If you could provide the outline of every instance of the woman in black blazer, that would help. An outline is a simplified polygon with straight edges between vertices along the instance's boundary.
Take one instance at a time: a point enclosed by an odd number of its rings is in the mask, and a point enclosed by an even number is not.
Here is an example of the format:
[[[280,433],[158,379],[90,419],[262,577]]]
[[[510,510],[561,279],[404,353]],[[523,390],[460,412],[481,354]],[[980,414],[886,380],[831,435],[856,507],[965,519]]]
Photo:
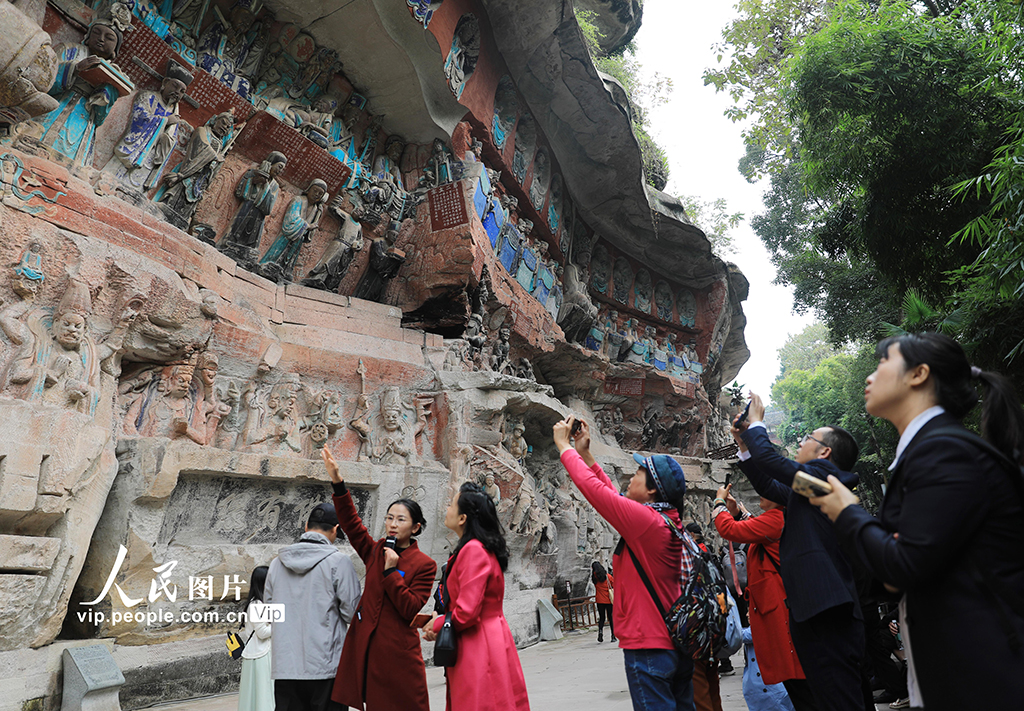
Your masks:
[[[858,505],[856,496],[837,479],[829,477],[834,493],[810,500],[830,517],[846,546],[891,593],[900,594],[901,626],[909,652],[912,707],[933,711],[993,708],[1019,708],[1024,696],[1024,482],[1019,467],[1024,443],[1024,410],[1007,379],[971,366],[959,344],[942,334],[926,333],[889,338],[878,345],[879,366],[867,379],[865,395],[867,413],[891,421],[901,436],[884,500],[877,520]],[[985,388],[982,415],[984,441],[969,433],[959,422],[977,403],[976,381]]]

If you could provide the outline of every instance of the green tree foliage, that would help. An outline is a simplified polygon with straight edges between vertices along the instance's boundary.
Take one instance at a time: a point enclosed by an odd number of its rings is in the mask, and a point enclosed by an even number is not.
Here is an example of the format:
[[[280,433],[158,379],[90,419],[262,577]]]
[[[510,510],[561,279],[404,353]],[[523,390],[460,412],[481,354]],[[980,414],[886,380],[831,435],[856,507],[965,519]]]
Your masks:
[[[640,148],[644,172],[647,182],[658,190],[665,190],[669,176],[669,164],[667,154],[650,134],[649,113],[652,109],[667,102],[672,86],[671,80],[656,72],[652,74],[645,71],[641,63],[637,60],[631,43],[614,53],[606,53],[600,49],[600,41],[603,37],[593,21],[594,12],[577,8],[574,12],[591,56],[597,69],[615,78],[625,89],[630,101],[632,112],[631,119],[632,127]]]
[[[838,351],[830,341],[827,327],[822,322],[816,322],[809,325],[801,332],[790,336],[785,343],[778,351],[780,363],[780,377],[784,377],[788,372],[812,370],[821,362],[827,358],[837,355]]]
[[[725,199],[721,198],[714,200],[703,200],[697,196],[681,195],[679,198],[692,222],[704,232],[710,241],[716,253],[723,255],[734,252],[733,239],[733,232],[744,218],[743,212],[730,213]]]
[[[716,54],[718,67],[705,69],[704,82],[715,86],[717,91],[727,91],[735,102],[725,113],[732,121],[749,121],[744,131],[744,138],[762,152],[761,160],[749,167],[754,171],[744,173],[750,177],[761,177],[767,170],[777,168],[786,162],[792,151],[792,127],[782,95],[784,69],[797,48],[804,39],[822,26],[827,8],[833,3],[827,0],[740,0],[735,6],[737,16],[723,31],[723,41],[712,48]]]

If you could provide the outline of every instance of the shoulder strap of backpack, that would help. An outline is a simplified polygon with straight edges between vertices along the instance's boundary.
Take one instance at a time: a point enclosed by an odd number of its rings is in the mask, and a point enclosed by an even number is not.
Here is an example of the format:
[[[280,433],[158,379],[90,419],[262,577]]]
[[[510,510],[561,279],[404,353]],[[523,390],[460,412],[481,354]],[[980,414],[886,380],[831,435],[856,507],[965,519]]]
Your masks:
[[[656,606],[664,619],[666,612],[644,569],[628,545],[624,545],[640,577]]]

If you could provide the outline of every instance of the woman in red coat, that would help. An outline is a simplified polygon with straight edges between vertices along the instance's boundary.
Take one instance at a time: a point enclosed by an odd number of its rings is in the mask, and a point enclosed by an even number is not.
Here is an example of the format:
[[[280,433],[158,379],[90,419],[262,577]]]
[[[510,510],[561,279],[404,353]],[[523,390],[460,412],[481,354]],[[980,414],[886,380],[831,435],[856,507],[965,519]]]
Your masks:
[[[457,640],[457,656],[455,665],[446,669],[448,711],[529,711],[529,705],[526,686],[514,640],[503,614],[504,572],[508,562],[508,553],[494,503],[479,485],[468,482],[463,484],[446,511],[445,525],[459,536],[459,541],[448,563],[446,575],[447,599]],[[428,641],[434,639],[445,620],[438,616],[423,634]]]
[[[779,557],[779,543],[784,525],[784,510],[776,503],[762,497],[759,505],[765,513],[756,517],[743,510],[732,496],[729,485],[718,490],[712,518],[719,535],[727,541],[750,544],[747,554],[747,569],[748,583],[745,593],[749,603],[749,618],[754,648],[764,684],[784,683],[798,711],[805,707],[800,701],[810,698],[803,671],[792,643],[788,622],[788,609],[785,604],[786,594],[778,567]]]
[[[391,504],[385,518],[386,535],[395,539],[395,548],[385,547],[386,539],[374,541],[360,518],[331,453],[324,447],[323,458],[334,485],[334,503],[340,525],[366,567],[365,585],[360,604],[347,632],[331,699],[345,706],[372,711],[430,711],[424,663],[417,630],[410,625],[429,598],[436,571],[436,563],[419,549],[412,537],[422,532],[425,520],[418,504],[403,498]],[[398,673],[402,683],[394,683]]]

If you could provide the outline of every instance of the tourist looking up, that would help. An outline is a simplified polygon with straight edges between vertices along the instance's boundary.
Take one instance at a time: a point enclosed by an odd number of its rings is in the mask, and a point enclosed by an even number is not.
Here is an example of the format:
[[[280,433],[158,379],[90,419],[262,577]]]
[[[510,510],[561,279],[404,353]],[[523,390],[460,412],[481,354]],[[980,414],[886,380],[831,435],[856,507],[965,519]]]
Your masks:
[[[599,561],[592,561],[592,579],[595,586],[595,601],[598,612],[598,643],[603,642],[603,629],[606,619],[609,625],[611,642],[617,641],[614,631],[614,623],[612,619],[612,600],[614,584],[614,576],[607,572]]]
[[[437,566],[433,560],[419,549],[414,537],[423,532],[426,522],[419,504],[407,499],[399,499],[390,505],[385,516],[385,537],[374,541],[359,515],[334,458],[325,446],[321,454],[333,485],[333,500],[341,528],[366,567],[363,595],[346,636],[332,695],[333,700],[345,706],[376,711],[430,711],[425,669],[417,629],[410,626],[429,598]]]
[[[249,593],[244,607],[245,621],[241,634],[241,638],[245,644],[241,657],[241,676],[238,701],[238,711],[275,711],[274,682],[271,675],[272,626],[264,611],[265,582],[269,568],[265,566],[258,566],[252,571],[249,584]]]
[[[796,473],[802,472],[823,481],[831,474],[853,487],[859,478],[850,472],[858,457],[859,449],[852,435],[839,427],[823,426],[804,436],[795,460],[786,459],[775,451],[762,421],[765,408],[759,395],[751,394],[748,423],[733,424],[732,432],[739,445],[740,468],[759,495],[785,508],[785,523],[780,543],[780,567],[789,611],[791,636],[817,707],[823,711],[862,711],[870,706],[870,693],[862,679],[865,633],[853,571],[827,518],[791,487]]]
[[[284,605],[284,621],[273,623],[272,674],[274,680],[276,711],[335,711],[341,708],[330,698],[348,626],[354,615],[360,600],[359,580],[352,562],[334,544],[338,534],[338,524],[334,505],[320,502],[311,512],[299,542],[283,548],[270,565],[265,586],[265,602]]]
[[[466,481],[452,499],[445,513],[445,526],[458,535],[458,542],[448,562],[443,584],[457,643],[457,655],[455,665],[446,668],[447,696],[446,708],[450,711],[529,711],[529,704],[526,686],[514,639],[503,613],[504,573],[508,563],[508,551],[494,502],[479,485]],[[436,616],[431,624],[424,629],[424,638],[434,641],[444,622],[444,616]]]
[[[844,481],[831,479],[833,494],[810,500],[833,520],[839,537],[886,588],[900,597],[900,629],[908,661],[911,706],[936,711],[991,708],[1019,708],[1024,698],[1024,486],[1019,468],[1024,447],[1024,413],[1013,387],[1001,376],[972,367],[960,345],[945,335],[924,332],[882,340],[877,349],[878,367],[867,379],[865,401],[868,414],[891,421],[900,435],[887,489],[877,520],[865,511]],[[978,401],[977,385],[982,389],[981,428],[984,440],[970,434],[960,423]]]
[[[666,610],[680,597],[681,569],[692,570],[692,555],[666,523],[663,513],[678,527],[686,489],[685,478],[680,465],[667,455],[633,456],[640,463],[623,496],[597,463],[590,450],[591,437],[588,423],[580,421],[574,447],[570,440],[575,417],[569,417],[553,426],[553,440],[560,452],[563,465],[582,494],[603,518],[622,536],[613,556],[613,569],[616,574],[616,591],[613,602],[613,619],[624,656],[627,681],[635,711],[675,711],[679,709],[694,710],[692,679],[694,664],[692,659],[676,650],[663,617],[637,571],[633,556],[639,561]]]
[[[755,518],[740,505],[732,495],[730,485],[718,489],[712,512],[712,520],[720,536],[726,541],[748,544],[747,559],[747,585],[745,592],[749,605],[748,613],[752,640],[763,681],[768,685],[783,683],[797,711],[814,711],[813,693],[807,683],[790,635],[788,613],[785,603],[786,594],[780,572],[779,549],[785,523],[783,509],[775,502],[761,497],[759,504],[763,513]]]

